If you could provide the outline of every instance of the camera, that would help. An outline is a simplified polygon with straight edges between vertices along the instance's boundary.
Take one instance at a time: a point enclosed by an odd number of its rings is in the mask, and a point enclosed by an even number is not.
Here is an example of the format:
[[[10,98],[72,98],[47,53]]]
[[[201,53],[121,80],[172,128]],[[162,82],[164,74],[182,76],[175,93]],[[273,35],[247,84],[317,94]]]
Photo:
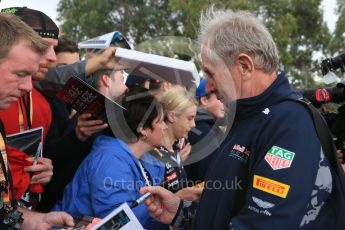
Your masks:
[[[326,88],[311,89],[301,90],[300,93],[302,93],[303,97],[309,100],[316,108],[320,108],[322,105],[330,102],[339,104],[345,102],[345,86],[342,82],[337,85],[338,86]],[[338,149],[345,153],[345,147],[344,143],[345,139],[345,104],[339,107],[336,112],[321,112],[330,130],[334,136],[334,139],[337,150]]]
[[[314,105],[315,107],[320,108],[323,104],[331,102],[336,103],[340,103],[345,102],[345,93],[344,88],[345,90],[345,86],[343,83],[339,83],[337,86],[333,87],[310,89],[301,90],[300,93]]]
[[[333,72],[340,68],[342,72],[345,72],[345,53],[344,53],[335,57],[329,58],[324,59],[321,63],[320,67],[321,67],[322,74],[325,75],[331,71]]]
[[[19,230],[23,222],[22,214],[20,211],[16,210],[12,210],[10,211],[5,211],[4,216],[2,220],[3,220],[3,224],[6,228],[8,230]]]
[[[323,104],[331,102],[338,104],[345,102],[345,81],[339,83],[334,87],[301,90],[300,92],[304,98],[308,99],[316,108],[320,108]],[[337,109],[337,112],[321,112],[328,126],[334,137],[334,141],[337,149],[338,149],[345,153],[345,103]],[[345,52],[335,57],[329,58],[324,59],[320,65],[323,76],[328,74],[332,73],[339,69],[344,73],[345,71]],[[345,154],[344,159],[345,161]]]

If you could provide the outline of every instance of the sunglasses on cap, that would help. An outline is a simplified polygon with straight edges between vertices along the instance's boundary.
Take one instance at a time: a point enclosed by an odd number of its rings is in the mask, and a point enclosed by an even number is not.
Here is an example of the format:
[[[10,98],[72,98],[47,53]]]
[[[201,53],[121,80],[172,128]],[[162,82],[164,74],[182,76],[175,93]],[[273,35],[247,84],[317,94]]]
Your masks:
[[[120,32],[116,31],[114,34],[110,43],[110,46],[114,46],[127,49],[131,49],[131,48],[128,42],[125,38]]]
[[[128,42],[121,32],[117,31],[114,34],[110,43],[110,47],[114,47],[114,46],[127,49],[132,49]],[[103,49],[91,48],[87,49],[87,52],[94,53],[100,53],[104,51]]]

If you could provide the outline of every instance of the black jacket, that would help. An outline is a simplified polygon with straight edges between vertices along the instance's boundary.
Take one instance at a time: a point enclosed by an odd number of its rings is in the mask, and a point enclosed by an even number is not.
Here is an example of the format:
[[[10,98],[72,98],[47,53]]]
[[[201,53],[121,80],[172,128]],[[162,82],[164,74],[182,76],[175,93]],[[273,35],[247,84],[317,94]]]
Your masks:
[[[220,143],[222,132],[216,123],[215,118],[204,109],[199,106],[195,120],[196,127],[192,129],[188,136],[188,140],[192,146],[191,152],[188,160],[185,165],[185,169],[187,173],[188,179],[195,183],[199,183],[202,181],[204,181],[207,170],[210,164],[216,156],[217,152],[216,150]],[[215,143],[215,148],[205,152],[203,146],[210,146],[211,141]],[[197,161],[189,164],[188,164],[191,160],[190,159]],[[198,149],[203,149],[203,151],[198,151]]]

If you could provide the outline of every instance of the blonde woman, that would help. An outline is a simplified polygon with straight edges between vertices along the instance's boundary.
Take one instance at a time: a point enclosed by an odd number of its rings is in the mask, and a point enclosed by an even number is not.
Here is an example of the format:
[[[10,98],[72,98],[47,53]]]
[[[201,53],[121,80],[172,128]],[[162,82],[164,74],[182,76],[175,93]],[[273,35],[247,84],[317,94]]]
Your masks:
[[[195,127],[194,119],[195,119],[197,109],[196,102],[193,95],[188,92],[184,87],[176,86],[163,93],[162,97],[160,99],[165,115],[165,122],[168,128],[164,134],[164,146],[159,149],[159,153],[163,162],[165,163],[166,168],[163,187],[177,194],[182,199],[194,201],[199,199],[202,189],[191,187],[187,187],[187,176],[183,167],[183,160],[181,154],[182,152],[185,156],[189,154],[191,148],[190,144],[187,144],[182,148],[176,145],[182,139],[186,139],[191,129]]]

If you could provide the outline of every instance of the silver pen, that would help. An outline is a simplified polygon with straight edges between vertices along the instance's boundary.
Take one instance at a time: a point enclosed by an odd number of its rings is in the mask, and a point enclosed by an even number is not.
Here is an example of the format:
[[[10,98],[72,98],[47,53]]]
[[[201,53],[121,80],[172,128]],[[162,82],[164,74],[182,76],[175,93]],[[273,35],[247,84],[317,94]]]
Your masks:
[[[42,146],[42,142],[40,142],[37,149],[36,153],[34,157],[33,165],[36,165],[39,157],[41,156]]]
[[[40,157],[42,150],[42,142],[40,142],[37,149],[35,156],[34,155],[33,166],[34,166],[36,165],[39,157]],[[34,174],[34,172],[30,172],[29,175],[30,173],[30,177],[31,179]]]
[[[148,192],[146,193],[140,197],[135,201],[131,204],[130,208],[134,208],[138,206],[138,205],[144,201],[152,195],[150,192]]]

